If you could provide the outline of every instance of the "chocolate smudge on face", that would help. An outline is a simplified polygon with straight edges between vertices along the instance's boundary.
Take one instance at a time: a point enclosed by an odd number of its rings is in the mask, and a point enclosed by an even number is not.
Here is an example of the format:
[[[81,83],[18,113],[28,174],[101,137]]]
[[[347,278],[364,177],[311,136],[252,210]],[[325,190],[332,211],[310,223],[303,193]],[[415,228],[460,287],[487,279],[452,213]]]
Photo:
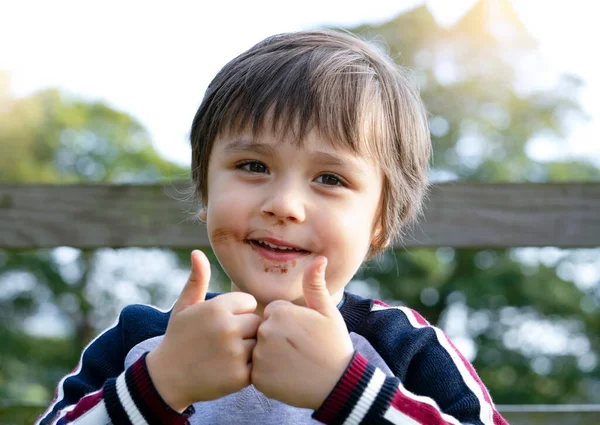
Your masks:
[[[210,237],[211,243],[216,245],[223,244],[227,244],[232,243],[239,240],[242,241],[240,238],[236,237],[233,231],[228,229],[219,228],[211,231]]]
[[[292,265],[291,263],[292,267],[294,267],[296,266],[296,260],[292,260]]]
[[[275,223],[275,226],[284,226],[285,224],[284,220],[280,219]]]
[[[261,259],[261,261],[263,265],[263,271],[266,273],[275,272],[279,272],[280,274],[284,274],[288,273],[288,266],[286,265],[278,264],[274,264],[265,259]],[[292,261],[295,263],[295,260]]]

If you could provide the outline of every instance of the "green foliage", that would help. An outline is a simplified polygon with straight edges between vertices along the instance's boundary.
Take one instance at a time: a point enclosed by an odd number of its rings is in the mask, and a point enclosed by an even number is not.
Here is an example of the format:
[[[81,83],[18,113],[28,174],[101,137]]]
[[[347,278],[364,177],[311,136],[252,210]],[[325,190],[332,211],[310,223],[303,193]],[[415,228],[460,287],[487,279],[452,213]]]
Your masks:
[[[550,262],[546,251],[541,252],[543,260],[533,264],[522,260],[523,250],[459,250],[443,247],[436,250],[418,249],[386,253],[361,269],[351,287],[396,303],[401,302],[421,312],[431,322],[443,326],[455,341],[472,341],[475,366],[498,404],[599,402],[600,370],[597,365],[600,343],[600,290],[597,285],[583,288],[560,271],[577,263],[585,251],[566,252],[560,259]],[[535,163],[526,152],[532,140],[539,136],[564,139],[567,120],[580,115],[576,93],[582,82],[563,75],[552,88],[544,90],[523,90],[517,61],[529,57],[535,45],[523,32],[519,21],[508,20],[519,36],[511,40],[497,40],[482,23],[480,2],[453,28],[439,28],[426,8],[417,8],[379,26],[352,29],[366,37],[382,39],[399,62],[413,70],[430,113],[434,155],[433,178],[447,177],[483,181],[536,181],[597,180],[600,174],[592,162],[570,159]],[[75,365],[83,346],[102,328],[113,320],[125,295],[126,301],[163,304],[173,301],[168,282],[181,285],[176,276],[169,280],[164,275],[189,269],[189,250],[162,251],[151,260],[140,260],[142,251],[108,250],[73,250],[67,262],[58,250],[0,251],[0,377],[0,399],[34,403],[50,399],[57,381]],[[9,98],[7,77],[0,73],[0,182],[155,182],[160,179],[185,178],[188,172],[158,157],[147,133],[132,117],[98,102],[89,102],[49,89],[22,99]],[[25,332],[28,320],[49,308],[66,324],[63,337],[47,338]],[[213,256],[215,289],[226,289],[227,279]],[[172,258],[161,273],[144,273],[155,259]],[[548,336],[559,338],[561,331],[571,344],[552,351]],[[550,333],[526,338],[529,330],[541,326]],[[535,75],[529,77],[527,87],[535,82]]]
[[[441,248],[437,250],[412,250],[386,254],[357,277],[370,283],[375,295],[391,300],[398,300],[420,311],[430,321],[451,330],[455,311],[461,311],[467,328],[458,338],[466,337],[475,341],[476,353],[474,364],[498,403],[582,403],[599,401],[600,371],[597,362],[600,345],[599,335],[600,289],[583,290],[570,280],[559,277],[558,268],[571,265],[574,259],[569,256],[548,266],[527,267],[518,257],[518,250],[457,250]],[[351,30],[374,40],[384,40],[387,50],[414,73],[429,112],[434,154],[433,177],[482,181],[597,181],[600,177],[599,168],[589,161],[562,158],[542,163],[534,161],[527,154],[528,146],[537,136],[559,141],[566,136],[568,120],[584,118],[578,105],[577,94],[582,82],[573,76],[560,75],[552,89],[534,90],[536,75],[523,75],[515,61],[532,57],[536,45],[524,31],[522,24],[510,12],[510,3],[502,2],[508,13],[496,19],[514,31],[512,39],[504,40],[493,36],[485,18],[483,2],[479,2],[464,18],[450,28],[440,28],[424,5],[379,26],[362,26]],[[548,352],[552,336],[534,335],[540,347],[529,347],[530,342],[522,341],[525,325],[532,327],[537,323],[552,329],[566,330],[571,337],[581,342],[581,351]],[[532,87],[527,90],[518,87],[524,77]],[[586,367],[582,359],[592,359]]]
[[[41,91],[26,98],[14,99],[8,95],[8,75],[0,73],[0,128],[0,144],[2,151],[0,158],[0,182],[80,183],[86,182],[153,183],[167,179],[186,179],[187,170],[162,159],[153,148],[147,131],[131,116],[99,102],[88,102],[52,89]],[[101,290],[94,286],[90,277],[96,258],[95,251],[79,251],[68,267],[59,261],[55,250],[7,251],[0,250],[0,290],[4,295],[0,297],[0,339],[3,343],[0,353],[0,398],[32,402],[51,399],[57,381],[77,363],[81,349],[98,333],[97,314],[115,317],[115,311],[98,312],[97,305],[103,301],[107,305],[116,307],[115,297],[109,287]],[[56,318],[69,324],[64,330],[65,338],[59,339],[40,338],[23,332],[27,320],[48,309],[54,311]],[[162,281],[141,288],[150,302],[159,303],[164,294],[160,289]]]
[[[128,114],[115,110],[100,102],[87,102],[62,93],[55,89],[48,89],[22,99],[12,99],[8,95],[0,96],[0,144],[3,148],[3,154],[0,158],[0,181],[9,182],[73,183],[88,182],[155,182],[163,177],[185,179],[188,171],[161,158],[153,148],[147,131]],[[0,81],[9,77],[0,73]]]

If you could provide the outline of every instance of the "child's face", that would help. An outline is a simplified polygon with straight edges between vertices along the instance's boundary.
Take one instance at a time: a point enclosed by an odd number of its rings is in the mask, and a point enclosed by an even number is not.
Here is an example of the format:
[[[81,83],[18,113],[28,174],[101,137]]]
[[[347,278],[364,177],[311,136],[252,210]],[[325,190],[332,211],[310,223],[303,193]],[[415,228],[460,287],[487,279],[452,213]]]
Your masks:
[[[299,146],[268,132],[252,140],[251,132],[221,137],[216,140],[210,158],[208,176],[207,226],[211,245],[220,263],[232,281],[232,289],[250,293],[257,299],[260,309],[272,301],[282,299],[303,305],[302,282],[305,268],[317,256],[325,256],[328,260],[326,279],[329,290],[336,302],[340,301],[344,288],[365,258],[377,224],[382,191],[383,179],[380,167],[347,149],[339,150],[326,143],[313,130]],[[272,250],[267,243],[281,247]]]

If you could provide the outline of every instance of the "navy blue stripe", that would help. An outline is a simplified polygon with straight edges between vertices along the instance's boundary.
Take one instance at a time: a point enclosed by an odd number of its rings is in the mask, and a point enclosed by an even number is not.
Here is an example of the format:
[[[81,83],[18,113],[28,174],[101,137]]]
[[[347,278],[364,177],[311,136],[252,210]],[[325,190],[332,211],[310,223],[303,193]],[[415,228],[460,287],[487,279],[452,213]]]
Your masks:
[[[108,414],[113,424],[126,425],[132,425],[127,414],[122,405],[119,399],[116,386],[116,382],[117,378],[111,378],[105,382],[103,391],[105,404]]]
[[[341,425],[345,421],[352,411],[352,410],[356,405],[363,394],[376,369],[373,365],[368,365],[364,372],[362,376],[358,382],[355,388],[350,395],[347,401],[342,408],[339,413],[334,420],[332,425]]]

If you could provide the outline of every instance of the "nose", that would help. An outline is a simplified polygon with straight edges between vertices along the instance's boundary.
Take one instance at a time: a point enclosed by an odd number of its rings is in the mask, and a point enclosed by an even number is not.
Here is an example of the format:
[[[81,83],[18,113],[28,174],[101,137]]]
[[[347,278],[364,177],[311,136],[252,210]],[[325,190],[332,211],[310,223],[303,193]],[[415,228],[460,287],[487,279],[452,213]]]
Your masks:
[[[301,189],[291,182],[287,182],[282,184],[273,184],[266,198],[261,207],[261,213],[265,216],[294,223],[299,223],[304,222],[306,215],[304,197]]]

